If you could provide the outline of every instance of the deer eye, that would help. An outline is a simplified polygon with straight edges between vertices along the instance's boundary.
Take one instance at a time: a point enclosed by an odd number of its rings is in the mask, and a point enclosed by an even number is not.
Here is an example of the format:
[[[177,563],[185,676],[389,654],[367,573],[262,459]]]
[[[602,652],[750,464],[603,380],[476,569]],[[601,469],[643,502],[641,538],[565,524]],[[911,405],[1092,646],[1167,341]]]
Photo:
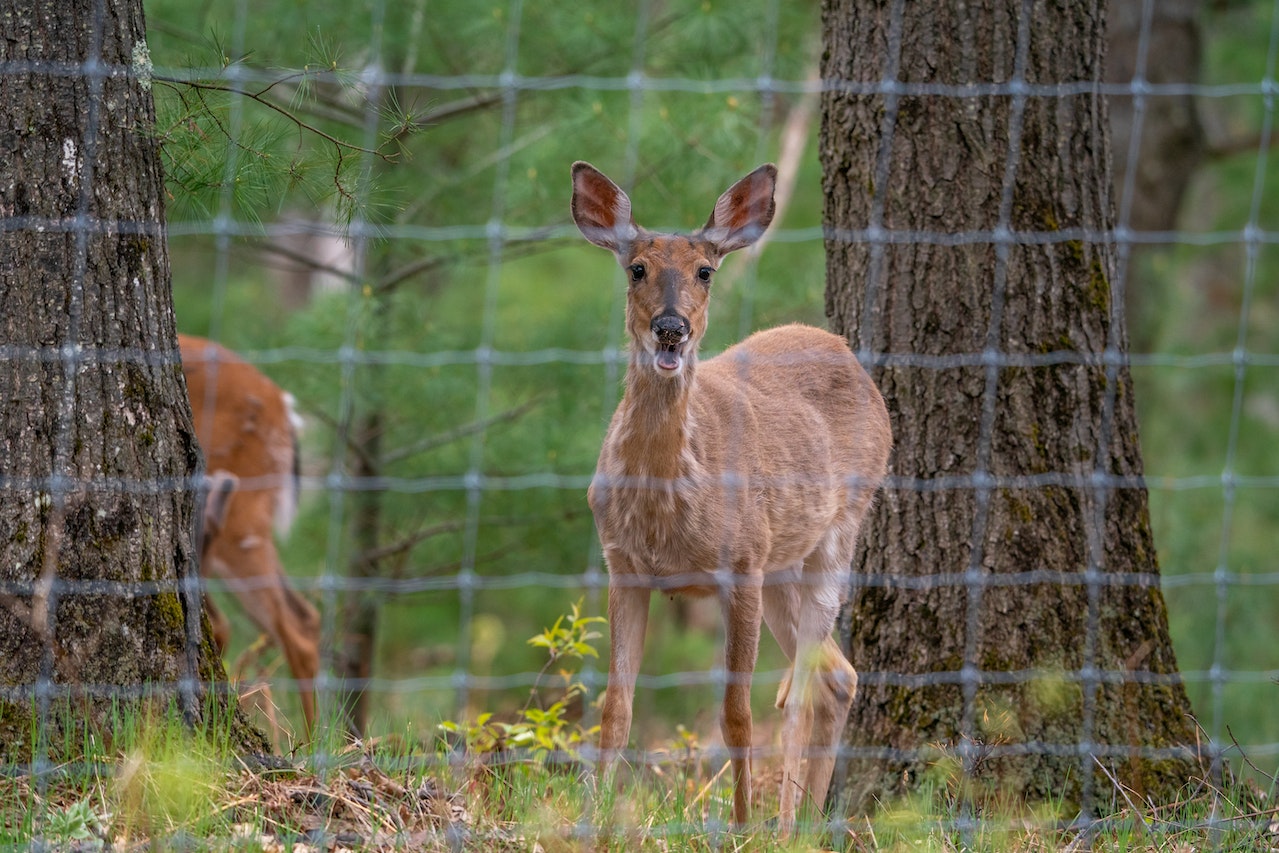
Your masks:
[[[643,279],[645,274],[645,268],[643,264],[635,263],[628,268],[632,281],[637,282]]]
[[[701,266],[697,272],[697,278],[702,282],[710,282],[714,270],[710,266]]]

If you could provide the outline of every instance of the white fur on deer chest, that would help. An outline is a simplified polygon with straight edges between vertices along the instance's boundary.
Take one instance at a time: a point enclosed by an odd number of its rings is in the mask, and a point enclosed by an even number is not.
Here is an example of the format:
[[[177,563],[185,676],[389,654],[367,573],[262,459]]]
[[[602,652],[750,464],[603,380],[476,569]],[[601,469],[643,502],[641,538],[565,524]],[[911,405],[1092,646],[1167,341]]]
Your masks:
[[[713,583],[711,572],[721,565],[729,567],[743,559],[739,539],[733,532],[749,517],[757,514],[749,508],[759,497],[745,494],[735,485],[704,471],[687,447],[681,455],[683,473],[673,478],[632,475],[614,479],[598,472],[590,497],[605,554],[610,558],[610,569],[618,569],[618,555],[636,573],[668,580],[674,588]],[[723,492],[710,500],[707,492]]]

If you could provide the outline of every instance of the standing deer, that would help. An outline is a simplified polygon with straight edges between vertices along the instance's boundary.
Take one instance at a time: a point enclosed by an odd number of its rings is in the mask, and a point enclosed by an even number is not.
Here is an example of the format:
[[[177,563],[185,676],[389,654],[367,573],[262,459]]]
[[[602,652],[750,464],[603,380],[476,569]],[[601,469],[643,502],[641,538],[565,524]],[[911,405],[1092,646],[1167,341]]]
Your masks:
[[[749,695],[762,618],[792,664],[776,696],[783,715],[779,830],[790,836],[803,793],[821,810],[833,772],[836,748],[853,699],[858,677],[830,634],[846,592],[858,530],[884,475],[891,444],[890,424],[883,399],[842,338],[811,326],[790,325],[759,332],[714,358],[699,362],[698,347],[705,334],[712,277],[725,255],[755,243],[773,218],[776,167],[763,165],[721,194],[704,228],[689,235],[654,233],[635,225],[628,195],[593,166],[579,161],[572,167],[572,216],[586,240],[613,252],[627,276],[626,329],[631,342],[624,394],[607,431],[588,496],[609,570],[610,671],[601,724],[601,769],[607,769],[628,743],[651,592],[719,594],[725,619],[727,676],[721,718],[723,737],[730,750],[734,784],[734,822],[744,826],[750,813],[752,724]],[[805,754],[809,762],[801,788],[800,766]]]
[[[210,486],[203,511],[206,526],[201,558],[201,575],[223,580],[258,627],[270,637],[282,651],[297,682],[308,736],[314,726],[315,710],[313,682],[319,668],[319,616],[313,605],[290,587],[273,540],[273,528],[282,534],[288,530],[296,508],[297,474],[296,421],[291,397],[260,372],[218,344],[197,337],[178,335],[184,373],[194,417],[196,434],[205,456]],[[224,653],[230,637],[230,623],[206,594],[205,604],[218,650]]]

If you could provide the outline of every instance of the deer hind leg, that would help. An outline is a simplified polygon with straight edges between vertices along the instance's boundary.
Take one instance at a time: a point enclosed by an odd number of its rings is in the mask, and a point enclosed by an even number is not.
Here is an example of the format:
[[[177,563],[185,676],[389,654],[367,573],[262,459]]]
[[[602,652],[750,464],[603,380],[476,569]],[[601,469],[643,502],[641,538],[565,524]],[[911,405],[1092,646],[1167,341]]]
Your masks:
[[[810,687],[813,693],[812,710],[812,725],[809,744],[806,788],[815,809],[823,810],[835,764],[839,745],[857,688],[857,673],[832,637],[827,637],[817,652],[816,673]]]
[[[276,639],[283,651],[298,685],[299,697],[306,725],[306,732],[308,737],[313,733],[316,715],[314,685],[319,667],[319,636],[320,622],[318,613],[313,605],[287,585],[289,580],[282,574],[277,574],[281,584],[278,588],[279,602],[275,607],[276,621]]]
[[[822,810],[833,771],[838,743],[851,706],[856,684],[856,674],[831,636],[847,579],[847,571],[834,555],[837,549],[819,547],[790,582],[771,587],[765,602],[765,619],[793,664],[780,686],[776,704],[783,710],[782,740],[783,774],[778,821],[783,836],[793,833],[797,812],[805,793],[816,811]],[[807,755],[807,768],[801,785],[801,765]]]
[[[831,634],[841,605],[846,595],[851,561],[857,534],[856,520],[848,517],[844,524],[832,528],[825,540],[805,561],[805,582],[802,586],[805,616],[801,622],[800,655],[797,660],[807,661],[806,673],[809,677],[804,694],[804,704],[811,708],[812,724],[807,750],[808,760],[805,787],[814,809],[820,814],[824,807],[840,741],[856,691],[857,673]]]
[[[801,635],[801,623],[804,616],[802,563],[769,576],[769,585],[763,590],[763,618],[791,665],[780,683],[775,706],[783,711],[781,733],[783,763],[779,807],[779,828],[783,836],[789,836],[794,829],[797,804],[803,792],[800,782],[800,768],[804,750],[809,738],[812,716],[806,703],[791,700],[803,694],[804,669],[797,657]],[[802,683],[795,682],[798,675]]]

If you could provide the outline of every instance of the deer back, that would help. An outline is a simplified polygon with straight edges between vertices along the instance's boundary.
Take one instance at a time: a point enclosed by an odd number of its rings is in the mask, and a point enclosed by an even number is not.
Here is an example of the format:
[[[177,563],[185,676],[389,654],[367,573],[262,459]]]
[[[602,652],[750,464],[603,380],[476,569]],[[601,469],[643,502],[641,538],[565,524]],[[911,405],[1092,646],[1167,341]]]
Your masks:
[[[240,484],[229,506],[223,529],[254,535],[269,535],[273,525],[280,534],[287,531],[296,510],[298,457],[296,447],[297,419],[290,396],[254,367],[224,347],[200,337],[178,335],[184,374],[193,411],[197,439],[204,453],[207,470],[234,472]]]

